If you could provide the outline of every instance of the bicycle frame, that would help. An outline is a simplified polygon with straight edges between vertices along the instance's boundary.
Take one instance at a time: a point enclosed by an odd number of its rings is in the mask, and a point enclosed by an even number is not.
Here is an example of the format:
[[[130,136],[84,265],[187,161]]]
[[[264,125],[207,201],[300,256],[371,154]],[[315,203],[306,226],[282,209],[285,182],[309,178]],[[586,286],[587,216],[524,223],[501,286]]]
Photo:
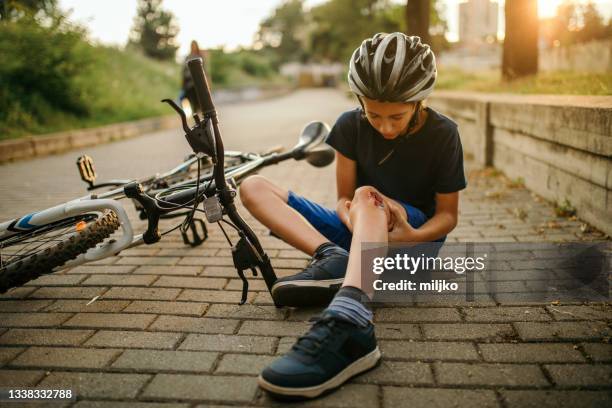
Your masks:
[[[239,240],[231,247],[234,264],[243,283],[243,292],[241,304],[245,302],[249,284],[242,271],[250,268],[254,275],[259,269],[269,290],[277,279],[270,260],[252,229],[241,217],[234,203],[237,185],[247,176],[262,168],[288,159],[305,160],[314,166],[321,167],[330,164],[334,158],[333,149],[324,143],[330,127],[320,122],[311,122],[304,128],[296,145],[291,151],[280,154],[275,152],[261,156],[253,153],[225,152],[216,115],[200,59],[188,61],[189,68],[196,84],[197,93],[204,110],[204,121],[194,114],[195,126],[189,128],[184,112],[170,100],[166,100],[181,117],[185,136],[196,155],[168,172],[138,181],[113,180],[94,186],[96,175],[90,157],[77,161],[83,180],[89,183],[90,190],[100,187],[117,186],[117,188],[98,194],[92,194],[37,212],[26,215],[0,224],[0,250],[4,241],[20,234],[26,235],[49,224],[87,213],[109,210],[115,212],[122,229],[122,237],[106,240],[53,270],[69,268],[117,254],[127,248],[145,243],[152,244],[162,239],[158,227],[159,219],[180,209],[185,211],[181,215],[188,214],[186,220],[193,229],[193,215],[198,205],[205,199],[204,211],[209,222],[220,222],[226,215],[238,232]],[[135,235],[130,221],[124,208],[118,200],[128,197],[141,206],[148,221],[147,230],[142,234]],[[189,167],[205,156],[211,159],[212,171],[202,176],[198,171],[198,178],[174,183],[171,187],[161,188],[155,182],[164,182],[187,171]],[[225,168],[225,158],[239,157],[242,163]]]

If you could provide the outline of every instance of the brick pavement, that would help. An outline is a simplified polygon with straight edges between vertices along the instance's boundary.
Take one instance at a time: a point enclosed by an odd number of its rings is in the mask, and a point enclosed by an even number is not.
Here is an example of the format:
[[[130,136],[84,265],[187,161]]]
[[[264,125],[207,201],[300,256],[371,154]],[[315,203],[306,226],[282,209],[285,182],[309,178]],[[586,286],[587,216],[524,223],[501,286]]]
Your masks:
[[[259,370],[288,348],[308,326],[307,319],[321,309],[275,309],[260,277],[252,278],[248,304],[238,307],[241,284],[232,268],[229,250],[219,229],[211,226],[209,240],[199,248],[185,248],[178,234],[171,234],[155,245],[127,250],[115,257],[40,278],[0,297],[0,386],[71,387],[80,398],[69,407],[110,407],[281,406],[256,388],[255,377]],[[488,298],[473,302],[385,306],[375,310],[376,329],[384,358],[380,367],[356,378],[331,395],[300,405],[331,407],[385,407],[408,406],[447,407],[610,406],[612,387],[611,305],[520,301],[501,302]],[[470,172],[469,187],[461,196],[459,225],[449,238],[451,242],[527,242],[603,239],[597,231],[575,219],[555,217],[552,206],[492,170]],[[301,163],[287,163],[262,171],[266,175],[315,200],[331,205],[335,196],[333,168],[315,169]],[[294,273],[307,263],[307,257],[266,234],[266,230],[247,216],[266,247],[279,276]],[[530,266],[509,258],[505,265],[509,282],[529,279]],[[301,104],[313,94],[292,95],[279,102]],[[337,95],[328,95],[337,111],[347,103]],[[100,147],[109,153],[122,145]],[[16,170],[4,167],[0,174]]]

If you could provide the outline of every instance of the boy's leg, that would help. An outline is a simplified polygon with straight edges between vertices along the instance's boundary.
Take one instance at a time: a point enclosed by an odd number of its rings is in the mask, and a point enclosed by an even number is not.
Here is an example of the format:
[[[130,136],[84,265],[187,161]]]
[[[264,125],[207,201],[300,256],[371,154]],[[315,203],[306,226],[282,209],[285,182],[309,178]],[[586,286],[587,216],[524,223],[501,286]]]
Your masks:
[[[302,216],[288,205],[289,191],[277,186],[262,176],[250,176],[242,182],[240,188],[240,197],[243,204],[254,217],[290,245],[312,256],[317,248],[328,240],[318,231]]]
[[[340,221],[335,212],[307,200],[277,186],[261,176],[254,176],[246,179],[241,186],[241,198],[245,206],[256,218],[289,244],[313,256],[312,260],[304,270],[294,275],[278,279],[272,287],[271,294],[277,304],[288,306],[325,306],[329,303],[339,288],[343,280],[348,260],[348,252],[334,243],[338,243],[347,248],[350,242],[350,232]]]
[[[285,396],[315,397],[328,390],[338,387],[353,376],[374,367],[380,358],[380,352],[377,346],[372,321],[372,313],[363,301],[365,294],[361,289],[361,242],[387,242],[387,218],[384,212],[370,196],[371,189],[365,187],[357,190],[351,206],[351,219],[353,227],[353,234],[347,272],[344,284],[331,303],[307,333],[299,339],[289,352],[263,370],[258,381],[261,387],[272,393]]]

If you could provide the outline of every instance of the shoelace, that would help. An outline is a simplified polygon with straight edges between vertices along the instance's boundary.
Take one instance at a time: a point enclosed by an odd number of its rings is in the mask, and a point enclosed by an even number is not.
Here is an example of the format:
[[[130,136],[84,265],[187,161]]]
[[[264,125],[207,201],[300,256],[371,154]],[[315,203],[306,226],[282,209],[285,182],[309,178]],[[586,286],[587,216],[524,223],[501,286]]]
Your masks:
[[[315,323],[308,333],[299,337],[296,343],[292,348],[293,350],[300,351],[312,356],[316,356],[320,352],[322,348],[329,340],[334,335],[340,332],[340,327],[338,326],[338,322],[344,319],[334,316],[317,316],[308,320]],[[319,330],[325,330],[322,335],[318,335]]]

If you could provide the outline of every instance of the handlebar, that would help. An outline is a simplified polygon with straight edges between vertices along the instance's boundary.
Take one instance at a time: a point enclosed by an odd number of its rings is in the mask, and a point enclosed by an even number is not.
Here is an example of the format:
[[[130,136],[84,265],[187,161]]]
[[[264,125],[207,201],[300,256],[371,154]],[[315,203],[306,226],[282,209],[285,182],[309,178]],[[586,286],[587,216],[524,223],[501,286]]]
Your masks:
[[[196,94],[201,107],[202,107],[202,112],[205,118],[211,117],[215,118],[216,123],[216,111],[212,99],[209,86],[204,71],[202,58],[198,57],[189,60],[187,64],[194,82]]]

